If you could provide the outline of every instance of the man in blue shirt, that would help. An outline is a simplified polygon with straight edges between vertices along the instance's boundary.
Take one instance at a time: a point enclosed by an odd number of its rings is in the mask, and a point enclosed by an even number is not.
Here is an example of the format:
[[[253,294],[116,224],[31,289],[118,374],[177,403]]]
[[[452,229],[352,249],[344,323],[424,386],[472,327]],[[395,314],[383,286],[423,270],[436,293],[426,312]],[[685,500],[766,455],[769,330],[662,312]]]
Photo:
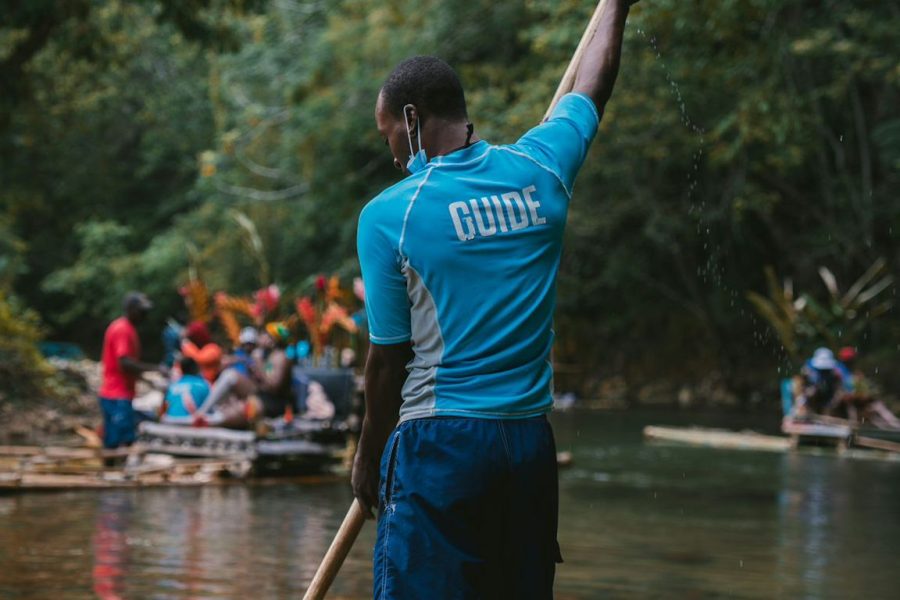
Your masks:
[[[578,68],[573,93],[562,97],[549,118],[512,145],[496,146],[478,139],[468,121],[462,84],[449,65],[434,57],[416,57],[399,64],[384,83],[376,103],[376,123],[399,168],[408,176],[369,202],[359,217],[358,252],[365,286],[371,346],[366,368],[366,414],[352,476],[353,491],[366,511],[380,508],[375,556],[375,598],[551,598],[555,563],[561,560],[556,539],[558,497],[555,448],[546,413],[552,408],[552,369],[550,358],[556,279],[569,200],[576,175],[587,154],[617,73],[629,0],[611,0]]]

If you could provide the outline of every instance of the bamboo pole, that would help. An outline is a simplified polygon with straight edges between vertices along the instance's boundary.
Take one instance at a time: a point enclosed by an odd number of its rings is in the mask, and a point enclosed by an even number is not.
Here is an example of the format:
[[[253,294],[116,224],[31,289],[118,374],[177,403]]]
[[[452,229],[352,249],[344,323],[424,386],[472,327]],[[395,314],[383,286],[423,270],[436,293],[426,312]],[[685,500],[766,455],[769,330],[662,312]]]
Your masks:
[[[573,89],[577,70],[583,56],[590,42],[598,28],[606,2],[606,0],[600,0],[597,5],[587,26],[557,88],[550,104],[544,116],[543,120],[547,120],[558,102],[562,97]]]
[[[365,522],[365,514],[358,500],[354,500],[323,560],[316,572],[304,596],[304,600],[320,600],[324,598],[331,584],[336,576]]]

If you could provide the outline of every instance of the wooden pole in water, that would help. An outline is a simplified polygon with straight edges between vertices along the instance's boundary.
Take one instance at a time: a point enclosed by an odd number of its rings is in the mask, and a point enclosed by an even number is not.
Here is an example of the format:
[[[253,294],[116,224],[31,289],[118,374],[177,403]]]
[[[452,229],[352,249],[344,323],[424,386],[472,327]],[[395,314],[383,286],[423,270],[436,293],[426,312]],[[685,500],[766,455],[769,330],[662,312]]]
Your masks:
[[[342,523],[323,560],[319,566],[304,596],[304,600],[322,600],[336,576],[365,522],[365,514],[357,499],[354,499],[349,510]]]
[[[326,554],[318,568],[304,596],[304,600],[322,600],[336,576],[365,522],[365,515],[357,500],[354,500]],[[588,45],[598,27],[606,0],[600,0],[590,20],[559,84],[543,119],[547,119],[561,97],[570,91],[574,85],[577,68]]]
[[[600,0],[597,5],[588,24],[559,84],[551,102],[544,116],[543,120],[547,120],[558,102],[565,94],[570,92],[574,86],[576,73],[582,57],[594,34],[597,30],[601,19],[603,10],[606,4],[606,0]]]

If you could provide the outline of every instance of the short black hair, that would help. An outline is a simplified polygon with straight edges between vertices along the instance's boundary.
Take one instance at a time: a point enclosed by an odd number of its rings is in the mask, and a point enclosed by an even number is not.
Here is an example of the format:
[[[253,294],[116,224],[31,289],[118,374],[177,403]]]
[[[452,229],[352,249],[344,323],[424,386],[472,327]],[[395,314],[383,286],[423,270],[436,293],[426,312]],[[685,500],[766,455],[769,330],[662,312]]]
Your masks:
[[[432,56],[416,56],[400,62],[387,78],[381,89],[384,105],[391,114],[399,118],[403,113],[403,107],[408,104],[414,104],[424,120],[431,116],[453,120],[467,120],[467,110],[463,88],[457,73],[442,59]]]
[[[179,361],[180,368],[183,375],[197,375],[199,372],[199,368],[197,363],[194,359],[184,356],[183,355]]]

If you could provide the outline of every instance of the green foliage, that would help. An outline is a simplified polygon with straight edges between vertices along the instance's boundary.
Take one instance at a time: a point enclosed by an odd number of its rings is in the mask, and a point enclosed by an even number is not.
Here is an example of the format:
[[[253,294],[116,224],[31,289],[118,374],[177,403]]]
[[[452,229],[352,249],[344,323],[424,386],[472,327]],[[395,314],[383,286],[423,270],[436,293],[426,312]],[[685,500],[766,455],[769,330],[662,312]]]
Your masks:
[[[0,401],[42,396],[48,393],[53,377],[53,371],[40,354],[37,345],[42,335],[37,314],[22,307],[20,303],[0,291]]]
[[[11,290],[15,279],[25,271],[25,266],[22,257],[25,247],[24,242],[13,234],[9,219],[0,214],[0,293],[7,293]]]
[[[90,222],[75,226],[75,234],[80,243],[81,250],[77,260],[72,266],[55,271],[44,281],[43,288],[46,293],[68,296],[67,306],[55,316],[59,323],[66,325],[86,317],[95,321],[105,321],[118,311],[122,294],[121,286],[128,275],[133,259],[128,253],[128,242],[132,234],[130,228],[111,221]]]
[[[13,242],[0,247],[0,277],[43,316],[56,337],[96,340],[126,289],[142,287],[157,300],[160,320],[180,305],[175,290],[193,267],[211,288],[244,294],[272,280],[290,293],[318,272],[355,273],[355,219],[363,203],[398,178],[372,121],[379,84],[397,61],[416,53],[440,54],[457,68],[466,87],[470,115],[480,136],[495,143],[509,143],[539,121],[594,6],[592,0],[454,0],[203,2],[108,2],[69,2],[67,12],[43,2],[0,27],[0,74],[20,57],[15,85],[1,99],[15,108],[0,125],[0,222]],[[779,0],[699,1],[654,0],[637,4],[630,19],[619,80],[594,146],[576,185],[559,280],[558,357],[587,373],[621,373],[635,381],[662,377],[685,381],[718,369],[737,387],[742,372],[754,373],[790,358],[745,299],[766,289],[763,264],[811,290],[819,265],[828,264],[843,281],[885,256],[884,274],[896,276],[900,215],[900,68],[888,49],[896,45],[896,8],[863,0],[802,4]],[[864,327],[856,334],[863,349],[892,358],[900,319],[888,311],[877,330]],[[53,32],[26,57],[17,51],[46,26]]]
[[[820,267],[819,273],[828,293],[826,302],[819,301],[811,294],[803,293],[796,296],[790,279],[779,285],[774,271],[770,266],[765,269],[768,288],[768,297],[752,291],[747,293],[748,299],[756,310],[773,328],[796,367],[819,346],[834,348],[845,346],[860,346],[864,333],[871,328],[874,320],[886,314],[893,306],[892,300],[884,300],[880,297],[893,286],[893,277],[885,274],[886,262],[879,257],[846,291],[842,293],[834,276],[826,267]]]

